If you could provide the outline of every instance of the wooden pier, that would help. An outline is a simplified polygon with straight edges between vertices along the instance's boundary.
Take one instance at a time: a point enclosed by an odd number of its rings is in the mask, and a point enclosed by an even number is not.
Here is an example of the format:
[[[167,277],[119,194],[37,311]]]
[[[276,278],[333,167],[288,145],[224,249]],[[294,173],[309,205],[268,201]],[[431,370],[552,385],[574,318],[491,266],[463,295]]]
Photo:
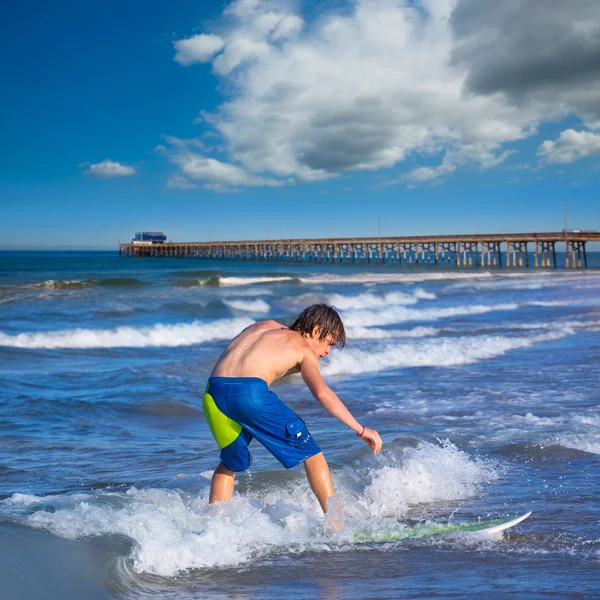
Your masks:
[[[570,232],[546,233],[454,235],[366,238],[293,239],[242,241],[161,243],[157,244],[119,244],[119,255],[130,257],[148,257],[249,260],[293,262],[348,263],[390,263],[408,265],[426,265],[463,267],[520,268],[558,268],[556,244],[565,244],[565,268],[587,268],[586,242],[600,242],[600,232]]]

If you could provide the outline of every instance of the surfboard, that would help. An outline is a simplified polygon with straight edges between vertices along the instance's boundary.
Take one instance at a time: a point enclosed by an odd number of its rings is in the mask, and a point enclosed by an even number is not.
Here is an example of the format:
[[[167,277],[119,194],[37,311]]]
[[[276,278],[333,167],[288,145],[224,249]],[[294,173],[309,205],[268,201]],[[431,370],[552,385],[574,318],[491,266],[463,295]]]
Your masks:
[[[474,523],[460,524],[446,523],[448,524],[434,523],[430,523],[395,531],[385,531],[368,534],[363,534],[357,533],[355,536],[355,543],[378,542],[382,543],[400,541],[406,539],[417,539],[437,535],[448,534],[458,532],[477,532],[488,535],[494,534],[510,528],[520,523],[529,517],[533,513],[530,511],[515,518],[501,519]]]

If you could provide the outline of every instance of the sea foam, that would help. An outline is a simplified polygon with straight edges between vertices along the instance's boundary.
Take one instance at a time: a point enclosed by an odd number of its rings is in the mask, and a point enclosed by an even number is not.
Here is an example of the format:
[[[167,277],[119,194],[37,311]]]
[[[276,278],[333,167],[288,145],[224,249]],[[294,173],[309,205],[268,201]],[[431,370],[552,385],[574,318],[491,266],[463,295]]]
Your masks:
[[[433,336],[437,335],[441,330],[437,328],[427,327],[416,327],[407,330],[395,329],[382,329],[374,327],[346,327],[347,336],[349,340],[364,339],[373,339],[414,338]]]
[[[510,337],[502,336],[468,336],[460,338],[435,338],[387,345],[385,348],[372,352],[351,349],[331,355],[330,361],[322,369],[323,375],[353,375],[404,367],[447,367],[470,364],[502,355],[509,351],[528,347],[541,343],[556,340],[574,333],[572,329],[564,327],[551,332],[529,336]]]
[[[230,287],[251,285],[269,283],[289,282],[294,280],[294,278],[287,276],[259,277],[228,277],[220,276],[218,279],[219,285],[225,287]]]
[[[600,433],[596,432],[591,433],[565,433],[547,438],[544,443],[546,445],[557,445],[566,448],[574,449],[593,454],[600,454]]]
[[[379,310],[350,310],[344,313],[343,318],[344,324],[350,326],[377,326],[388,325],[410,321],[425,321],[438,320],[450,317],[482,314],[495,311],[506,311],[518,309],[519,305],[515,303],[504,303],[493,305],[469,305],[440,308],[435,307],[418,309],[408,308],[401,306],[392,306]]]
[[[353,275],[341,275],[333,273],[315,275],[307,277],[300,277],[301,283],[318,284],[345,284],[360,283],[368,285],[396,283],[414,283],[432,281],[475,279],[494,277],[490,272],[463,273],[452,271],[447,272],[413,273],[364,273]]]
[[[224,300],[224,303],[231,308],[238,311],[264,314],[269,312],[270,308],[269,304],[260,299],[252,300]]]
[[[365,293],[354,296],[346,296],[338,294],[332,294],[327,297],[328,303],[341,310],[356,309],[366,309],[379,308],[396,305],[413,305],[422,299],[433,300],[437,296],[422,289],[417,289],[414,293],[396,292],[391,292],[381,295],[370,293]]]
[[[176,347],[204,343],[210,341],[230,339],[255,321],[245,317],[227,319],[210,322],[199,322],[172,324],[158,324],[147,327],[122,326],[111,329],[92,329],[80,328],[58,331],[34,333],[23,333],[11,335],[0,333],[0,346],[23,348],[42,348],[47,349],[70,348],[81,348],[144,347],[153,346]]]
[[[411,505],[425,504],[443,500],[454,500],[475,496],[481,492],[483,484],[496,480],[499,476],[497,468],[493,463],[472,457],[446,440],[440,445],[422,441],[416,448],[408,448],[403,451],[402,467],[387,466],[375,473],[371,483],[365,490],[363,500],[369,514],[383,517],[404,515]]]
[[[403,448],[398,458],[388,457],[383,466],[363,464],[352,469],[352,477],[360,480],[360,490],[345,484],[347,478],[344,470],[333,471],[338,497],[343,503],[343,528],[339,535],[328,534],[318,505],[304,477],[282,487],[279,483],[248,495],[235,494],[230,502],[208,505],[208,488],[191,494],[178,489],[139,489],[134,487],[125,492],[95,491],[30,498],[25,503],[19,495],[0,501],[0,516],[30,527],[47,530],[58,536],[73,540],[104,535],[125,535],[134,542],[129,559],[134,572],[170,577],[191,569],[242,565],[257,559],[306,551],[331,552],[353,543],[354,533],[363,529],[366,522],[372,530],[388,527],[390,521],[380,519],[391,514],[402,517],[410,507],[424,503],[456,500],[479,494],[484,484],[492,482],[499,477],[494,463],[470,456],[448,442],[438,445],[423,441],[415,448]]]

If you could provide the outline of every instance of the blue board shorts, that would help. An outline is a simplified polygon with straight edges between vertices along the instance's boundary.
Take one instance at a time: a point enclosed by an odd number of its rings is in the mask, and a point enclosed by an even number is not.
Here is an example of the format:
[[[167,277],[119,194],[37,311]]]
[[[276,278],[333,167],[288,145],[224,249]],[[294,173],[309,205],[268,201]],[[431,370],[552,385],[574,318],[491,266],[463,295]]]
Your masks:
[[[308,458],[321,452],[302,419],[279,399],[276,394],[270,391],[265,380],[254,377],[210,377],[203,399],[204,413],[213,435],[221,450],[220,455],[221,461],[226,468],[235,472],[245,471],[250,465],[252,460],[248,445],[254,437],[277,458],[285,468],[292,468]]]

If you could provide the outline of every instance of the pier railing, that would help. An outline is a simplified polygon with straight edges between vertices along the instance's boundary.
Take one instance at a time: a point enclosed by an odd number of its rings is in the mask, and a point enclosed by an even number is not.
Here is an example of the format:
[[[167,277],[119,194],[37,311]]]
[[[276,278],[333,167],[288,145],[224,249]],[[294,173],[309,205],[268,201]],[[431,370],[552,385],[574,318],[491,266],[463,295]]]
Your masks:
[[[206,258],[217,259],[298,262],[315,262],[390,263],[414,265],[449,265],[459,267],[528,267],[545,268],[558,267],[556,244],[565,244],[565,268],[587,268],[586,242],[600,242],[600,231],[568,231],[555,233],[529,233],[358,238],[289,239],[241,241],[171,242],[160,244],[119,244],[120,255],[130,257]]]

